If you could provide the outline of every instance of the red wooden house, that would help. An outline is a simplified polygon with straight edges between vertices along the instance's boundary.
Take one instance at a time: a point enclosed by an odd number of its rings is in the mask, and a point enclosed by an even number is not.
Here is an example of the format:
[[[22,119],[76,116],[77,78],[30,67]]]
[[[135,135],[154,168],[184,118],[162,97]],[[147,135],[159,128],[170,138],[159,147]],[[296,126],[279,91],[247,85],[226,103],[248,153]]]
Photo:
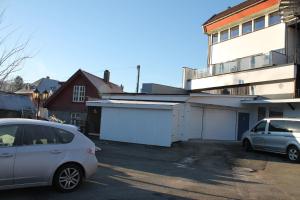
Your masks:
[[[86,132],[99,133],[100,123],[99,119],[101,115],[101,109],[90,108],[93,109],[89,111],[85,104],[86,100],[91,99],[97,99],[101,98],[101,94],[106,93],[122,93],[122,87],[119,86],[110,82],[109,81],[109,72],[107,69],[104,73],[104,79],[100,78],[94,75],[79,69],[76,73],[71,76],[55,93],[45,102],[44,107],[48,109],[49,113],[49,116],[54,116],[59,119],[65,121],[65,123],[76,125]]]

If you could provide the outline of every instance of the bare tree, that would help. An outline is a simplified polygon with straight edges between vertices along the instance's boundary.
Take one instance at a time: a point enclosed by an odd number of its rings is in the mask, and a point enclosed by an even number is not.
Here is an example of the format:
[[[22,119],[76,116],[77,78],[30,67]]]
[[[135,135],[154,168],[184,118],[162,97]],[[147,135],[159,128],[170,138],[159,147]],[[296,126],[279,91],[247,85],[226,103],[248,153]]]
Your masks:
[[[19,70],[20,70],[21,66],[26,59],[30,58],[30,56],[26,55],[25,50],[27,48],[29,41],[29,39],[23,42],[18,41],[13,45],[7,45],[8,40],[12,38],[15,32],[15,30],[14,30],[7,32],[7,28],[3,24],[3,20],[4,12],[3,10],[0,14],[0,89],[2,88],[5,82],[10,75]]]

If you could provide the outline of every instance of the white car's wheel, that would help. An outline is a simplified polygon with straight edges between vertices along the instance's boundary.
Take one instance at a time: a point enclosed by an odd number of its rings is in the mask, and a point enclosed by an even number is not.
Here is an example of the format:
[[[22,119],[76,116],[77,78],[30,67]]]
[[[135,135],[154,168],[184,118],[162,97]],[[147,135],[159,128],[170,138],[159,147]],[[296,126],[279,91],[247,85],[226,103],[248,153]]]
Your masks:
[[[289,160],[293,162],[295,162],[299,161],[299,155],[300,157],[299,152],[299,151],[297,147],[295,146],[290,146],[288,149],[287,153],[288,157]]]
[[[246,138],[243,142],[243,144],[245,151],[251,151],[252,150],[252,146],[249,140],[247,139]]]
[[[59,191],[64,192],[71,192],[77,189],[81,185],[83,178],[83,174],[82,170],[80,166],[76,164],[67,164],[65,165],[64,165],[57,170],[54,177],[53,184]]]

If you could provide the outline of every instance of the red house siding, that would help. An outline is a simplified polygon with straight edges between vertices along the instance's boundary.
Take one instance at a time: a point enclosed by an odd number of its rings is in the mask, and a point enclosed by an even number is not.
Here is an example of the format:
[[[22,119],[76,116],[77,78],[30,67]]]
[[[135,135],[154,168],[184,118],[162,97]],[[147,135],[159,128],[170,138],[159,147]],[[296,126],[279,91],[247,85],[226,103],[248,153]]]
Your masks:
[[[47,106],[49,110],[75,112],[86,112],[87,110],[86,105],[85,107],[85,102],[73,102],[73,91],[74,85],[80,85],[85,86],[85,96],[88,97],[96,98],[100,98],[100,97],[96,88],[92,85],[88,79],[81,74],[77,74],[79,75],[76,77],[70,82],[68,84],[60,93],[56,98],[49,102]]]

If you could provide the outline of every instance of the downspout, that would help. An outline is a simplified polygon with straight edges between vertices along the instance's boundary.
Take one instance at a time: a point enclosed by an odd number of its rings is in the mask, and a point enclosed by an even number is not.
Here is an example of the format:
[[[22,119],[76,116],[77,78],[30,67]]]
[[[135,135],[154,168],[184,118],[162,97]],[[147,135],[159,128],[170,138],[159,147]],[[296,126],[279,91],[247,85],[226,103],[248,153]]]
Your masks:
[[[203,139],[203,131],[204,117],[204,105],[202,108],[202,116],[201,129],[201,136],[200,137],[202,141]]]

